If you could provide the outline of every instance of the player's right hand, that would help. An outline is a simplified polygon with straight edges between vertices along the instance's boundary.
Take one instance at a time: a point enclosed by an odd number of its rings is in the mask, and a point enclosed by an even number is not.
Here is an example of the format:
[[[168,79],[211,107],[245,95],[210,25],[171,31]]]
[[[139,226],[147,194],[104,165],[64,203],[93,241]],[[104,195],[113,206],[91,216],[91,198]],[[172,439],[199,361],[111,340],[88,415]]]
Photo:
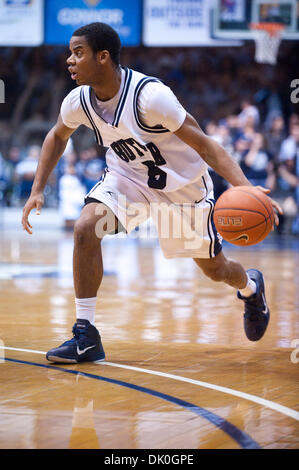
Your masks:
[[[255,187],[266,195],[269,199],[272,205],[274,213],[274,220],[277,227],[279,224],[279,218],[278,214],[283,215],[283,210],[280,205],[276,201],[269,197],[269,195],[268,195],[271,191],[270,189],[262,187],[263,186],[255,186]],[[272,229],[273,232],[274,228],[274,226]]]
[[[27,231],[30,234],[32,234],[32,227],[28,220],[29,215],[32,209],[36,208],[36,214],[39,215],[41,211],[41,209],[44,203],[44,198],[42,193],[34,193],[36,194],[31,194],[25,205],[23,209],[22,223],[23,229]]]

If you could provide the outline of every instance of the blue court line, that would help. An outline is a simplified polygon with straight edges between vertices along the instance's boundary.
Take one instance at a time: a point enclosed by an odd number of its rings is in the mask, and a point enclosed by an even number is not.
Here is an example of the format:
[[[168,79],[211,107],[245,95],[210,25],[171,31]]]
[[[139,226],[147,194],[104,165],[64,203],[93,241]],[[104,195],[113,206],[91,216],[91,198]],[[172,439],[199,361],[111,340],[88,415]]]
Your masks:
[[[248,435],[229,422],[212,412],[191,403],[169,395],[144,387],[126,382],[105,377],[85,372],[49,365],[14,359],[5,357],[3,360],[17,363],[30,365],[44,368],[56,370],[76,375],[80,375],[94,379],[125,387],[137,391],[145,393],[149,395],[154,396],[184,408],[188,411],[197,415],[207,420],[213,424],[228,435],[239,444],[241,448],[248,449],[260,449],[260,445]]]

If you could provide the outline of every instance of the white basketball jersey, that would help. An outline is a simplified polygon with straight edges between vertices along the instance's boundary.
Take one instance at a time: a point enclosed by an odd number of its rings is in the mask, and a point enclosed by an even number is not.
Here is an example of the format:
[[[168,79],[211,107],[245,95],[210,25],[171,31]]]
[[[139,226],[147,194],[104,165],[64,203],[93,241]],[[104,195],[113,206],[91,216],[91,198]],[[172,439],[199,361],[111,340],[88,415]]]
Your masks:
[[[96,139],[99,145],[103,145],[109,148],[106,155],[106,159],[109,170],[122,175],[144,186],[168,192],[176,190],[196,180],[206,173],[207,165],[196,151],[181,140],[173,133],[160,125],[153,127],[146,126],[140,120],[137,108],[137,102],[140,91],[149,81],[160,81],[156,78],[147,76],[125,67],[125,81],[122,93],[116,108],[112,124],[108,123],[97,113],[92,88],[88,86],[81,86],[80,95],[81,105],[95,133]]]

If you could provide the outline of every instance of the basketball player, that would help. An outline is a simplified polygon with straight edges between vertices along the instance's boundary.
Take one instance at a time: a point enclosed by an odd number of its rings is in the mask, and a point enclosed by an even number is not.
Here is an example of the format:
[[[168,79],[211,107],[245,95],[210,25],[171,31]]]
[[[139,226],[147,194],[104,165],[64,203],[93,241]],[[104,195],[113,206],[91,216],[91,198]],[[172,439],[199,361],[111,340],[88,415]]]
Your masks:
[[[156,78],[150,77],[119,65],[120,40],[116,32],[108,25],[101,23],[93,23],[76,30],[70,40],[70,55],[67,60],[68,68],[72,78],[79,86],[72,90],[63,101],[57,122],[45,138],[31,194],[23,209],[22,227],[31,234],[33,229],[28,220],[29,213],[34,207],[39,214],[43,204],[43,190],[50,174],[64,151],[68,140],[77,127],[82,124],[94,130],[98,144],[109,147],[106,158],[108,167],[103,178],[87,194],[81,215],[75,225],[74,238],[73,271],[77,320],[73,328],[73,338],[48,352],[46,357],[49,361],[74,363],[86,361],[104,360],[105,356],[99,333],[94,325],[97,293],[103,276],[101,241],[106,232],[122,229],[129,233],[138,223],[131,205],[141,204],[145,211],[141,221],[145,220],[152,203],[162,204],[162,217],[169,215],[165,208],[177,208],[188,203],[193,209],[189,230],[197,224],[196,214],[200,214],[200,243],[188,243],[187,237],[163,236],[162,224],[158,216],[156,222],[162,251],[167,258],[182,257],[191,257],[207,276],[217,282],[222,281],[238,290],[237,295],[245,303],[244,326],[248,340],[257,341],[262,337],[268,325],[270,312],[265,299],[263,274],[254,268],[246,272],[238,262],[226,258],[221,249],[221,238],[217,233],[213,223],[213,211],[214,203],[212,182],[207,170],[209,165],[233,186],[246,185],[251,186],[238,165],[221,146],[204,134],[193,117],[185,111],[171,90]],[[276,202],[271,200],[273,207],[280,213],[280,208]],[[264,193],[269,193],[267,189],[258,187]],[[175,209],[170,215],[175,218]]]

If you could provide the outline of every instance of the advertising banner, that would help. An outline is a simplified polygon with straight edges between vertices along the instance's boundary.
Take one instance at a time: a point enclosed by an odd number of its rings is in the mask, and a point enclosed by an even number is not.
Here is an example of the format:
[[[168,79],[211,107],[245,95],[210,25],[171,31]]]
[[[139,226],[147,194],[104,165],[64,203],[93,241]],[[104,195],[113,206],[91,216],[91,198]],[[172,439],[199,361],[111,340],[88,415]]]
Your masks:
[[[37,46],[43,43],[44,36],[44,0],[0,0],[0,46]]]
[[[45,12],[45,43],[55,45],[64,45],[68,43],[73,31],[84,25],[94,22],[103,22],[108,24],[116,30],[120,37],[122,45],[138,46],[140,42],[141,30],[141,16],[142,4],[141,0],[132,0],[128,1],[118,0],[47,0]]]
[[[214,3],[209,0],[144,0],[143,42],[147,46],[203,46],[222,45],[220,41],[216,41],[211,38],[210,27],[210,22],[211,6]],[[227,45],[227,42],[222,44]]]

